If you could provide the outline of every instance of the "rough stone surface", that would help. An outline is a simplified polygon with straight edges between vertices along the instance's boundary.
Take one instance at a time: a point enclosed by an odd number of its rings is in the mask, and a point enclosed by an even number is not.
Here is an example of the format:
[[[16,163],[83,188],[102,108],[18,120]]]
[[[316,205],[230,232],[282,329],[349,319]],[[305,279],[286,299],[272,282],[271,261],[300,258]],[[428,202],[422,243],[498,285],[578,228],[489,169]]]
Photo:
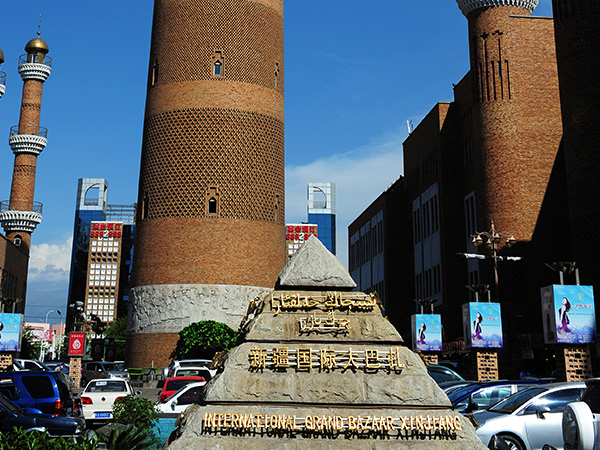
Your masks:
[[[238,327],[248,307],[248,303],[255,297],[264,295],[273,290],[263,287],[228,285],[206,285],[202,284],[192,285],[176,284],[178,285],[156,285],[135,287],[131,290],[128,333],[178,333],[183,328],[191,323],[208,319],[224,323],[234,329]]]
[[[349,274],[347,270],[343,265],[315,236],[311,236],[296,252],[290,259],[280,274],[277,285],[284,288],[305,287],[335,289],[354,289],[356,284]]]

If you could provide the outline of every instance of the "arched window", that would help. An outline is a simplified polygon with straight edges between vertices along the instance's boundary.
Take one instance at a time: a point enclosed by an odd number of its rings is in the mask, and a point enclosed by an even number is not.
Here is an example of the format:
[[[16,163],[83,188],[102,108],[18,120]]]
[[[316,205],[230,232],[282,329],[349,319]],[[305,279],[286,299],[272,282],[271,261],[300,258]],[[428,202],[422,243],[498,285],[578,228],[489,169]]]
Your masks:
[[[222,65],[221,61],[215,61],[213,67],[213,75],[217,76],[221,76],[222,74]]]
[[[22,243],[22,236],[20,235],[16,235],[13,240],[13,242],[16,247],[20,247]]]
[[[208,213],[211,214],[216,214],[217,212],[217,200],[213,197],[211,197],[208,202]]]

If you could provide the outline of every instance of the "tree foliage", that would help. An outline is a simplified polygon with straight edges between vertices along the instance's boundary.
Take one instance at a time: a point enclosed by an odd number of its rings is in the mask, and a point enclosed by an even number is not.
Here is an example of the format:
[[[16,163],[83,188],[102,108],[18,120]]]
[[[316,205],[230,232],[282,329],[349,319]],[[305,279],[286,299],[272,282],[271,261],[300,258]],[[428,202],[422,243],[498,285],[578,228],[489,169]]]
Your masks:
[[[23,326],[21,346],[20,357],[24,359],[39,359],[41,347],[41,343],[35,340],[35,337],[32,330],[29,326]]]
[[[193,323],[181,330],[178,335],[179,337],[176,347],[170,357],[174,359],[197,358],[212,358],[215,352],[232,349],[236,344],[238,336],[237,332],[225,324],[216,321],[208,320]]]
[[[127,323],[127,316],[123,316],[118,318],[114,321],[109,324],[104,332],[104,337],[106,338],[113,339],[115,342],[117,347],[117,351],[115,359],[119,361],[125,359],[126,345]]]
[[[156,424],[158,420],[158,413],[156,407],[156,403],[142,397],[134,395],[128,395],[119,401],[113,404],[113,422],[128,425],[132,425],[142,432],[149,433]]]

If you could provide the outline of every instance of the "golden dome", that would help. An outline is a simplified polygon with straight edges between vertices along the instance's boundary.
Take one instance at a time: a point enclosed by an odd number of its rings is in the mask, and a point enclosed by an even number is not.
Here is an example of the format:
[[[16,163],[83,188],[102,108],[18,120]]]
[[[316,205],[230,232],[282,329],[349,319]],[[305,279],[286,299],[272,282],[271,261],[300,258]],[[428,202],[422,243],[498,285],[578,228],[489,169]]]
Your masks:
[[[49,50],[48,44],[41,38],[37,37],[37,38],[32,39],[27,43],[25,47],[25,51],[29,54],[30,53],[41,53],[46,54]]]
[[[4,61],[4,54],[2,50],[0,48],[0,63],[1,65]]]

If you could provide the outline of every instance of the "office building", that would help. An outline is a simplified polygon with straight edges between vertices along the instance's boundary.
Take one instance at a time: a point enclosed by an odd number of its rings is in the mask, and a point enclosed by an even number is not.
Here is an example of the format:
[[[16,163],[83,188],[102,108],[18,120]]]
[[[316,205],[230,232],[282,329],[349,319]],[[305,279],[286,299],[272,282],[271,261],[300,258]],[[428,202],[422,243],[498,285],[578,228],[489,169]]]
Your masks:
[[[308,209],[308,222],[316,224],[318,227],[320,240],[331,253],[336,254],[336,198],[335,183],[327,182],[310,182],[307,189]]]

